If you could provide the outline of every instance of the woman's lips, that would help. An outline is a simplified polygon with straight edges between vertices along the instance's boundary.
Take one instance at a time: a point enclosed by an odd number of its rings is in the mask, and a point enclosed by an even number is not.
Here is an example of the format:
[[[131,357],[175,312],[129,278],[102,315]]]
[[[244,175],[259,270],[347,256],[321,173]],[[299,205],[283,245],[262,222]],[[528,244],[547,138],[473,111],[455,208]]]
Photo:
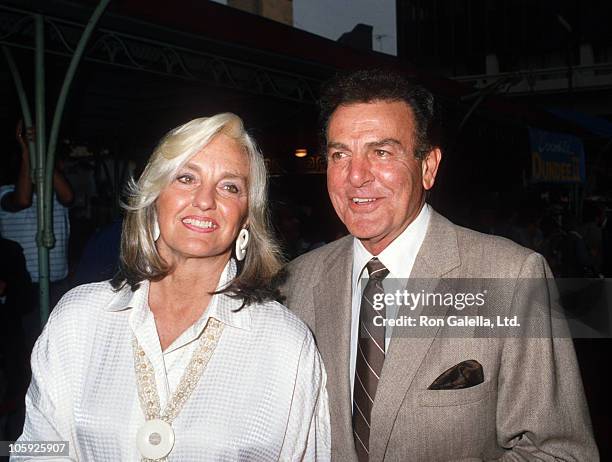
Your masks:
[[[218,228],[218,224],[213,220],[209,218],[203,217],[197,217],[189,216],[191,217],[186,217],[181,220],[184,226],[191,230],[202,233],[206,233],[211,232]]]

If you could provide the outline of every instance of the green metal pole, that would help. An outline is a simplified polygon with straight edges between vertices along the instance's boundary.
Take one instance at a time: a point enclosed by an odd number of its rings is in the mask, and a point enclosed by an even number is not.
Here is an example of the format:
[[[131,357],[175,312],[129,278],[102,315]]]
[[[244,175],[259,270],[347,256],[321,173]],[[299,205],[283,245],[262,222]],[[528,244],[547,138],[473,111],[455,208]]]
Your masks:
[[[43,238],[46,230],[49,226],[45,219],[46,215],[45,207],[47,203],[45,196],[44,180],[45,156],[45,79],[44,56],[44,20],[42,15],[36,13],[35,18],[35,70],[36,124],[36,160],[35,177],[37,197],[36,196],[38,223],[37,243],[38,247],[39,269],[39,293],[41,326],[45,325],[49,312],[49,249],[45,244]]]
[[[20,74],[10,50],[7,46],[2,45],[2,50],[6,59],[15,84],[21,107],[23,120],[25,127],[32,127],[32,119],[26,93],[24,89]],[[36,153],[35,148],[35,142],[28,139],[30,162],[30,175],[32,179],[35,175],[35,164],[36,166],[35,157]]]
[[[78,43],[66,73],[58,98],[52,123],[46,160],[45,197],[49,202],[45,210],[46,216],[45,221],[51,225],[45,228],[44,242],[49,248],[53,247],[55,241],[52,224],[53,222],[52,210],[53,204],[53,175],[55,159],[55,155],[59,130],[68,93],[77,68],[89,39],[99,19],[111,0],[101,0],[89,20]]]

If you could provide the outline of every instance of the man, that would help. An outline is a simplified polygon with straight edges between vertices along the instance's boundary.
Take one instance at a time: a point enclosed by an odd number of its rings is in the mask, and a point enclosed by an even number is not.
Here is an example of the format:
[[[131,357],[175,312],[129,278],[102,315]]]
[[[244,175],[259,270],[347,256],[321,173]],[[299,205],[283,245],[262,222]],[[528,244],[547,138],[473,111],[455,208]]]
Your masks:
[[[18,168],[8,168],[7,178],[3,179],[0,188],[0,231],[4,237],[19,243],[23,249],[28,269],[33,282],[37,283],[39,278],[38,265],[38,255],[36,238],[37,228],[37,204],[35,198],[33,185],[30,175],[30,155],[27,141],[34,139],[34,129],[29,128],[24,135],[23,122],[19,121],[16,130],[16,136],[21,152],[21,156]],[[53,229],[56,242],[50,253],[50,281],[54,282],[66,278],[68,271],[67,257],[69,232],[68,210],[66,207],[72,203],[74,196],[72,189],[61,171],[63,166],[62,160],[58,159],[53,174],[54,199],[53,208]]]
[[[337,214],[352,234],[291,261],[284,290],[287,305],[304,319],[313,331],[327,370],[332,430],[332,453],[335,461],[392,461],[561,460],[598,461],[571,340],[567,338],[455,338],[442,328],[425,329],[426,336],[410,336],[396,328],[374,326],[367,301],[375,300],[388,279],[430,280],[444,278],[543,278],[548,270],[542,257],[505,239],[484,235],[452,224],[425,204],[426,192],[433,187],[442,155],[435,138],[434,96],[391,72],[362,70],[340,78],[325,87],[321,98],[322,124],[326,140],[328,192]]]

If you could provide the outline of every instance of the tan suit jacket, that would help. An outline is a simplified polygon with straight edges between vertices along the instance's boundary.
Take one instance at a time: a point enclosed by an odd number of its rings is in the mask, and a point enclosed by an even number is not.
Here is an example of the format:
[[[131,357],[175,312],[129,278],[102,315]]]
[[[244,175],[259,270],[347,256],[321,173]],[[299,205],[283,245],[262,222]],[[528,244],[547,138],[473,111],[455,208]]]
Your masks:
[[[450,338],[442,334],[442,329],[432,328],[425,338],[392,336],[372,411],[370,446],[370,461],[466,461],[489,460],[520,461],[599,461],[571,338]],[[351,419],[351,396],[349,370],[351,312],[351,278],[353,238],[348,236],[297,258],[288,265],[289,278],[283,289],[287,306],[299,315],[313,331],[327,371],[331,418],[333,459],[337,461],[356,461]],[[411,278],[543,278],[549,269],[541,256],[508,240],[475,232],[455,225],[433,211],[427,233],[412,270]],[[484,382],[469,388],[453,390],[428,390],[428,386],[445,370],[465,360],[476,359],[483,366]]]

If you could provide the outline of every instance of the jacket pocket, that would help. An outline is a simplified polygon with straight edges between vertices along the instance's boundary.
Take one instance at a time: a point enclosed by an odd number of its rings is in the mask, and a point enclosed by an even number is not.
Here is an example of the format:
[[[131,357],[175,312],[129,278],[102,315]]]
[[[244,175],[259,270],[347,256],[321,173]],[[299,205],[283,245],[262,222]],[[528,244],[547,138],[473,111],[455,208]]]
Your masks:
[[[458,406],[477,402],[486,399],[491,394],[492,381],[486,381],[470,388],[447,390],[424,390],[419,392],[418,397],[418,403],[420,406],[431,407]]]

